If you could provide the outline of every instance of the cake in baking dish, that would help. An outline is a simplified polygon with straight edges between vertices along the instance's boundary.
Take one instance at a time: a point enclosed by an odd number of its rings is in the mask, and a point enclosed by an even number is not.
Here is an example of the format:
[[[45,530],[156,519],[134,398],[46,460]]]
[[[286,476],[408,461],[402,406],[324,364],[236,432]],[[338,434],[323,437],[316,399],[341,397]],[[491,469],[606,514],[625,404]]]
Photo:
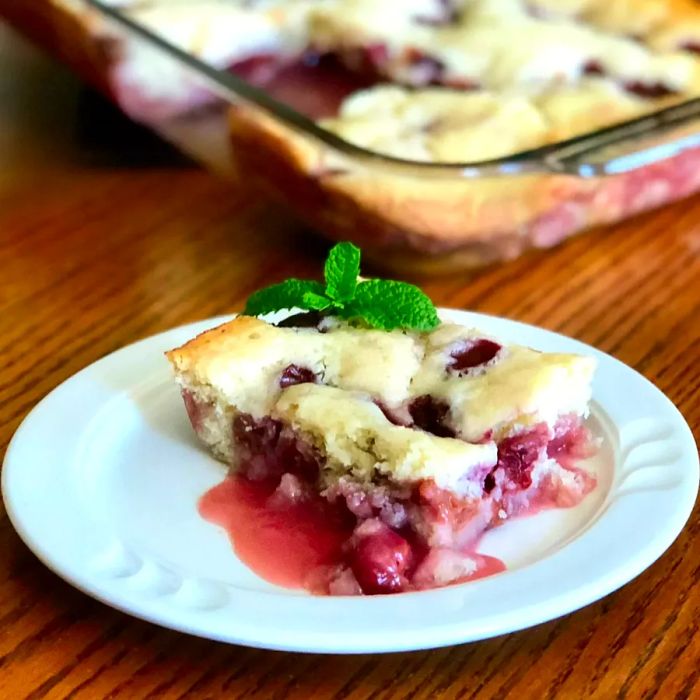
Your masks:
[[[329,147],[254,104],[239,100],[229,109],[229,130],[238,169],[294,210],[308,224],[334,240],[353,239],[385,267],[427,272],[461,269],[514,258],[529,248],[551,247],[580,230],[614,222],[700,190],[699,148],[685,147],[613,164],[610,177],[592,177],[613,156],[655,145],[662,137],[639,141],[629,131],[616,133],[614,149],[603,149],[594,139],[553,156],[531,151],[651,114],[700,94],[700,4],[695,0],[353,0],[112,0],[133,20],[190,54],[218,68],[231,71],[308,116],[345,142],[374,152],[368,161],[349,148]],[[100,23],[75,0],[44,0],[75,15],[90,39],[72,61],[83,70],[89,64],[113,97],[133,118],[170,130],[170,119],[217,99],[192,73],[155,47]],[[443,168],[442,164],[478,163],[530,153],[487,170]],[[427,173],[424,167],[386,167],[377,154],[437,165]],[[677,140],[698,130],[691,120],[664,134],[663,139]],[[80,42],[70,33],[60,43],[73,55]],[[224,148],[214,157],[219,167],[231,167]],[[199,154],[199,143],[187,137],[182,142]]]

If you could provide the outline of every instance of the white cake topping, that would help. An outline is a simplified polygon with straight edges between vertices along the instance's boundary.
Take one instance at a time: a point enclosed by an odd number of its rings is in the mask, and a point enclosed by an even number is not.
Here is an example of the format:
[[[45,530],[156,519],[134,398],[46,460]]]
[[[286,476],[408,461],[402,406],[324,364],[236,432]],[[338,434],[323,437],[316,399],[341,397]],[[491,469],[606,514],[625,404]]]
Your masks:
[[[352,143],[396,157],[438,162],[465,162],[492,159],[526,150],[639,116],[649,111],[649,101],[626,91],[612,81],[591,77],[572,85],[566,85],[534,95],[487,91],[466,92],[441,88],[410,89],[383,85],[356,92],[344,102],[337,117],[323,120],[321,125]]]
[[[444,324],[428,336],[424,360],[412,384],[412,395],[426,394],[444,399],[450,408],[448,423],[464,440],[481,441],[487,433],[495,441],[543,421],[552,427],[559,416],[567,414],[586,415],[591,393],[590,385],[596,361],[591,357],[556,353],[543,353],[523,346],[507,345],[485,366],[469,370],[464,374],[444,371],[455,349],[463,342],[487,337],[482,333],[453,324]]]
[[[381,86],[358,92],[344,102],[337,118],[324,120],[323,125],[349,141],[393,156],[418,160],[461,162],[495,157],[539,146],[548,136],[549,126],[541,112],[524,96],[507,96],[484,92],[463,92],[434,88],[412,91],[396,86]]]
[[[464,162],[495,158],[565,139],[677,103],[700,91],[700,9],[696,0],[509,0],[207,0],[111,0],[143,26],[204,61],[223,69],[241,61],[270,55],[296,61],[307,50],[338,54],[352,70],[397,83],[393,88],[382,85],[349,96],[336,118],[324,121],[322,125],[351,142],[389,155],[429,162]],[[116,32],[120,56],[112,68],[113,89],[122,107],[136,118],[157,121],[211,100],[212,93],[176,62],[153,47]],[[400,86],[428,88],[410,93]],[[54,1],[74,7],[70,0]]]
[[[211,387],[218,399],[256,417],[268,415],[280,393],[279,380],[281,372],[291,364],[312,370],[323,383],[353,391],[362,391],[381,398],[390,404],[398,404],[408,398],[411,379],[418,370],[423,349],[413,336],[397,331],[357,330],[342,326],[325,333],[310,329],[279,328],[250,317],[239,317],[232,322],[199,337],[171,356],[177,369],[190,383]]]
[[[413,483],[432,478],[438,486],[460,493],[475,485],[468,478],[475,469],[495,466],[497,459],[496,446],[493,442],[477,445],[455,439],[437,437],[422,431],[394,425],[388,421],[378,406],[366,395],[331,387],[306,383],[293,386],[284,390],[273,410],[273,415],[298,429],[321,449],[327,460],[327,479],[332,481],[349,474],[356,481],[363,483],[375,481],[377,474],[391,477],[394,482]],[[477,485],[480,493],[482,484],[478,480]]]
[[[469,476],[476,470],[496,464],[496,442],[545,422],[551,433],[559,417],[567,415],[587,416],[591,379],[595,364],[592,358],[568,354],[543,353],[524,347],[490,341],[484,333],[455,324],[442,324],[430,333],[385,332],[339,324],[323,333],[311,328],[283,328],[243,315],[196,338],[168,354],[181,385],[202,405],[213,407],[200,433],[219,455],[227,455],[231,448],[230,433],[231,416],[238,411],[257,418],[271,417],[292,426],[317,445],[328,460],[330,476],[337,478],[350,472],[357,480],[368,481],[377,473],[400,483],[433,478],[437,484],[455,491],[469,491]],[[443,433],[460,439],[440,437],[422,429],[413,402],[427,398],[440,409]],[[316,381],[283,387],[279,383],[284,371],[291,366],[316,373]],[[488,350],[483,360],[455,366],[464,352],[485,343]],[[386,418],[384,409],[408,426],[396,425]],[[484,472],[474,482],[481,490]]]

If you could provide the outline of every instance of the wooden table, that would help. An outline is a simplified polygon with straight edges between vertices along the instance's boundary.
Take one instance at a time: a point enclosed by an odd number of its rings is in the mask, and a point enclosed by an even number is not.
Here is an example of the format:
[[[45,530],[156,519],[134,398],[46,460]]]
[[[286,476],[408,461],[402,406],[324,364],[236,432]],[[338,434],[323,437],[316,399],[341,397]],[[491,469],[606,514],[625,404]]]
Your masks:
[[[41,397],[82,367],[129,342],[185,322],[235,310],[255,287],[292,275],[318,276],[325,249],[272,207],[184,162],[154,139],[133,128],[81,90],[77,80],[0,27],[0,304],[3,331],[0,384],[0,447],[2,451],[23,417]],[[681,698],[700,697],[700,518],[697,509],[676,543],[654,566],[616,593],[576,613],[533,629],[479,643],[427,652],[346,657],[275,653],[223,645],[164,630],[121,614],[81,594],[44,568],[20,541],[3,510],[0,537],[3,566],[0,575],[0,698],[349,698]],[[438,304],[499,314],[561,331],[607,351],[644,373],[675,401],[698,435],[700,424],[700,197],[591,235],[474,276],[429,281],[423,286]]]

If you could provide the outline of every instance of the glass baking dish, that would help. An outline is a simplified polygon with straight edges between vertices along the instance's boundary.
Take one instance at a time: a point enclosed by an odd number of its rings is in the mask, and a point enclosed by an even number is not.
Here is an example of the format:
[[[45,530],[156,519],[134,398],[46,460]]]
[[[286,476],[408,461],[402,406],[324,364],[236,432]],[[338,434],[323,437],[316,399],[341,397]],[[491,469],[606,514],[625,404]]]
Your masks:
[[[694,99],[627,122],[555,144],[484,162],[445,164],[400,160],[352,145],[230,71],[184,51],[128,16],[113,2],[111,7],[97,0],[27,0],[21,10],[14,0],[0,0],[0,12],[25,29],[33,22],[34,35],[115,100],[133,118],[148,125],[187,154],[225,176],[257,184],[323,236],[356,242],[379,265],[405,273],[436,273],[472,268],[516,257],[528,249],[550,247],[577,232],[625,218],[700,190],[700,99]]]

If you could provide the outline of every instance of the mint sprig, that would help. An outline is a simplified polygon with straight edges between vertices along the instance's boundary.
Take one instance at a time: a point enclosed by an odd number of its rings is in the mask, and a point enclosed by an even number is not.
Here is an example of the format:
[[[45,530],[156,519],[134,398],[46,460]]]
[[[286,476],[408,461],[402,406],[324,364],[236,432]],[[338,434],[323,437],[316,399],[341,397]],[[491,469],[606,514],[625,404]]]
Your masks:
[[[349,318],[362,318],[371,326],[382,329],[403,328],[418,330],[432,330],[439,322],[436,310],[430,299],[417,287],[400,281],[374,279],[365,281],[359,284],[354,297],[347,305],[344,310]]]
[[[316,295],[324,298],[325,291],[324,286],[318,282],[290,278],[281,283],[258,290],[249,297],[244,311],[246,315],[256,316],[284,309],[300,308],[309,309],[314,308],[305,301],[305,295]]]
[[[352,321],[362,321],[372,327],[384,330],[402,329],[421,331],[433,330],[439,323],[436,310],[430,299],[415,285],[399,281],[377,279],[358,281],[360,258],[360,249],[347,241],[336,245],[330,251],[324,267],[325,285],[314,281],[291,279],[255,292],[248,300],[244,311],[246,315],[256,316],[294,308],[320,312]]]
[[[331,249],[324,267],[324,275],[326,283],[326,293],[329,298],[337,302],[342,303],[352,300],[357,287],[360,268],[360,249],[350,243],[339,243]]]

